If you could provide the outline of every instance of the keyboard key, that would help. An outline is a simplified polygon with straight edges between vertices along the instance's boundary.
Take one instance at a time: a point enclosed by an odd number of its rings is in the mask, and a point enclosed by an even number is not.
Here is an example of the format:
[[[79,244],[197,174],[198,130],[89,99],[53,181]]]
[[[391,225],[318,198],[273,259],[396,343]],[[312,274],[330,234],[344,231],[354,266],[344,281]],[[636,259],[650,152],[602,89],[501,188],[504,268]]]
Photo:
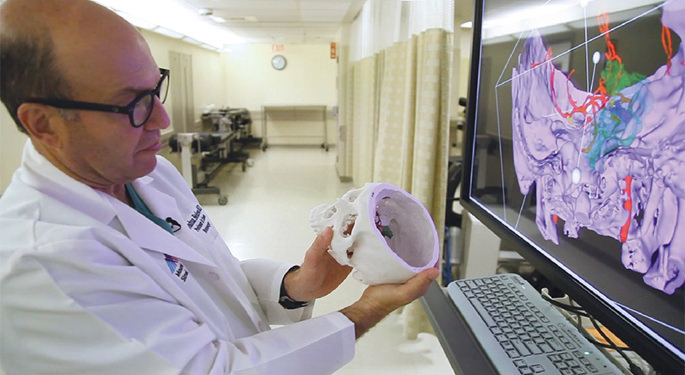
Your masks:
[[[529,350],[531,352],[534,354],[540,354],[543,352],[542,351],[534,342],[529,340],[525,340],[524,343]]]
[[[490,327],[496,326],[495,322],[494,321],[480,303],[479,301],[475,300],[471,300],[472,304],[487,326]]]
[[[523,360],[514,360],[513,362],[516,367],[523,367],[527,365],[525,361]]]
[[[587,374],[587,373],[583,368],[579,367],[573,367],[572,370],[574,375],[580,375]]]
[[[545,342],[547,342],[555,351],[559,351],[564,349],[563,348],[556,340],[552,339]]]
[[[531,375],[533,374],[533,370],[531,368],[527,367],[523,367],[519,368],[520,375]]]
[[[531,353],[521,340],[517,339],[516,339],[511,341],[511,342],[522,356],[529,356]]]
[[[544,343],[538,345],[543,352],[548,353],[554,352],[554,350],[548,344]]]
[[[542,365],[538,364],[535,364],[531,366],[531,368],[534,372],[535,373],[540,373],[545,371],[545,369]]]
[[[519,358],[520,356],[518,352],[514,349],[513,349],[505,351],[510,358]]]

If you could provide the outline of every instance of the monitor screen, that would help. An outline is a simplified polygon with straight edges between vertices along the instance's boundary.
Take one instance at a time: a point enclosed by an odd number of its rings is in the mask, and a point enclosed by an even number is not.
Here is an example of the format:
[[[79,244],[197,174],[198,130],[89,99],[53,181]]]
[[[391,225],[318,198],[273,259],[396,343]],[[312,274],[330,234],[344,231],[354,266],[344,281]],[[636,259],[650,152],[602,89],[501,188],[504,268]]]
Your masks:
[[[654,366],[668,373],[682,373],[685,359],[685,77],[684,47],[680,41],[685,34],[685,0],[477,0],[464,158],[465,167],[461,198],[465,207],[526,257],[542,274],[575,299]]]

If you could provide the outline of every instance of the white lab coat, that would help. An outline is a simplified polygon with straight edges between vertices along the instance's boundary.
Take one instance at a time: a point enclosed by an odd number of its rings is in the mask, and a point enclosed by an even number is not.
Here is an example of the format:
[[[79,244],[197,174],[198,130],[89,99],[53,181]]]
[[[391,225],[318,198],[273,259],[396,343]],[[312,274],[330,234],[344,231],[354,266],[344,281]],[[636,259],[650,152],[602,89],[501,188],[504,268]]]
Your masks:
[[[354,353],[354,326],[343,314],[335,313],[310,319],[312,307],[293,310],[284,309],[277,303],[282,277],[291,265],[262,260],[239,261],[233,256],[178,172],[166,159],[159,157],[156,170],[132,183],[152,212],[162,219],[170,217],[182,225],[173,236],[130,207],[111,197],[72,179],[54,167],[27,141],[22,164],[0,201],[0,364],[8,375],[51,374],[134,374],[138,375],[201,374],[329,374],[351,359]],[[269,324],[285,324],[297,322],[270,331]]]

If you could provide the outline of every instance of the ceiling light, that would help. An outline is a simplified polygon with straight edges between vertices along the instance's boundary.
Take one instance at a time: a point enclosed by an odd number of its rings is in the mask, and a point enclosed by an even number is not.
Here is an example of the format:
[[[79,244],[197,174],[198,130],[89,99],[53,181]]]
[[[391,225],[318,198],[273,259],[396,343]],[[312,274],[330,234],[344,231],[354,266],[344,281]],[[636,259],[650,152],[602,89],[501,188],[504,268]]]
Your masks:
[[[467,21],[469,22],[465,22],[460,25],[461,28],[472,28],[473,24],[471,21]]]
[[[189,6],[182,0],[94,0],[97,2],[114,10],[135,25],[144,28],[148,28],[155,32],[179,39],[186,36],[217,49],[223,48],[224,44],[240,43],[245,41],[224,27],[219,26],[207,18],[198,14],[198,10]],[[134,21],[129,15],[135,15],[136,18],[142,19],[146,22]],[[208,7],[204,10],[212,11]]]
[[[170,29],[160,26],[158,26],[151,30],[153,31],[172,38],[179,39],[183,37],[184,37],[184,35],[180,33]]]
[[[214,22],[219,23],[226,23],[227,21],[223,18],[219,16],[215,15],[211,15],[208,17],[214,21]]]

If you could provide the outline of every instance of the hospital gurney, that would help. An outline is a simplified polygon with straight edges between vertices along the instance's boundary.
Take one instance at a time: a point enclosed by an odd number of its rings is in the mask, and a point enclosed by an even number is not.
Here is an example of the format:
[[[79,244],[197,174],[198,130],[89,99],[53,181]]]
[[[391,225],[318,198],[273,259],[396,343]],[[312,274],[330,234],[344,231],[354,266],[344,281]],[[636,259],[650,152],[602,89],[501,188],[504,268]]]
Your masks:
[[[241,150],[243,146],[235,141],[238,132],[232,131],[226,132],[214,132],[180,133],[171,136],[169,142],[172,152],[181,152],[181,172],[186,182],[195,194],[218,194],[218,204],[225,205],[228,201],[228,197],[222,194],[218,187],[209,185],[212,179],[220,172],[222,168],[230,163],[240,163],[245,172],[249,155]],[[193,156],[199,159],[199,163],[193,163]]]

